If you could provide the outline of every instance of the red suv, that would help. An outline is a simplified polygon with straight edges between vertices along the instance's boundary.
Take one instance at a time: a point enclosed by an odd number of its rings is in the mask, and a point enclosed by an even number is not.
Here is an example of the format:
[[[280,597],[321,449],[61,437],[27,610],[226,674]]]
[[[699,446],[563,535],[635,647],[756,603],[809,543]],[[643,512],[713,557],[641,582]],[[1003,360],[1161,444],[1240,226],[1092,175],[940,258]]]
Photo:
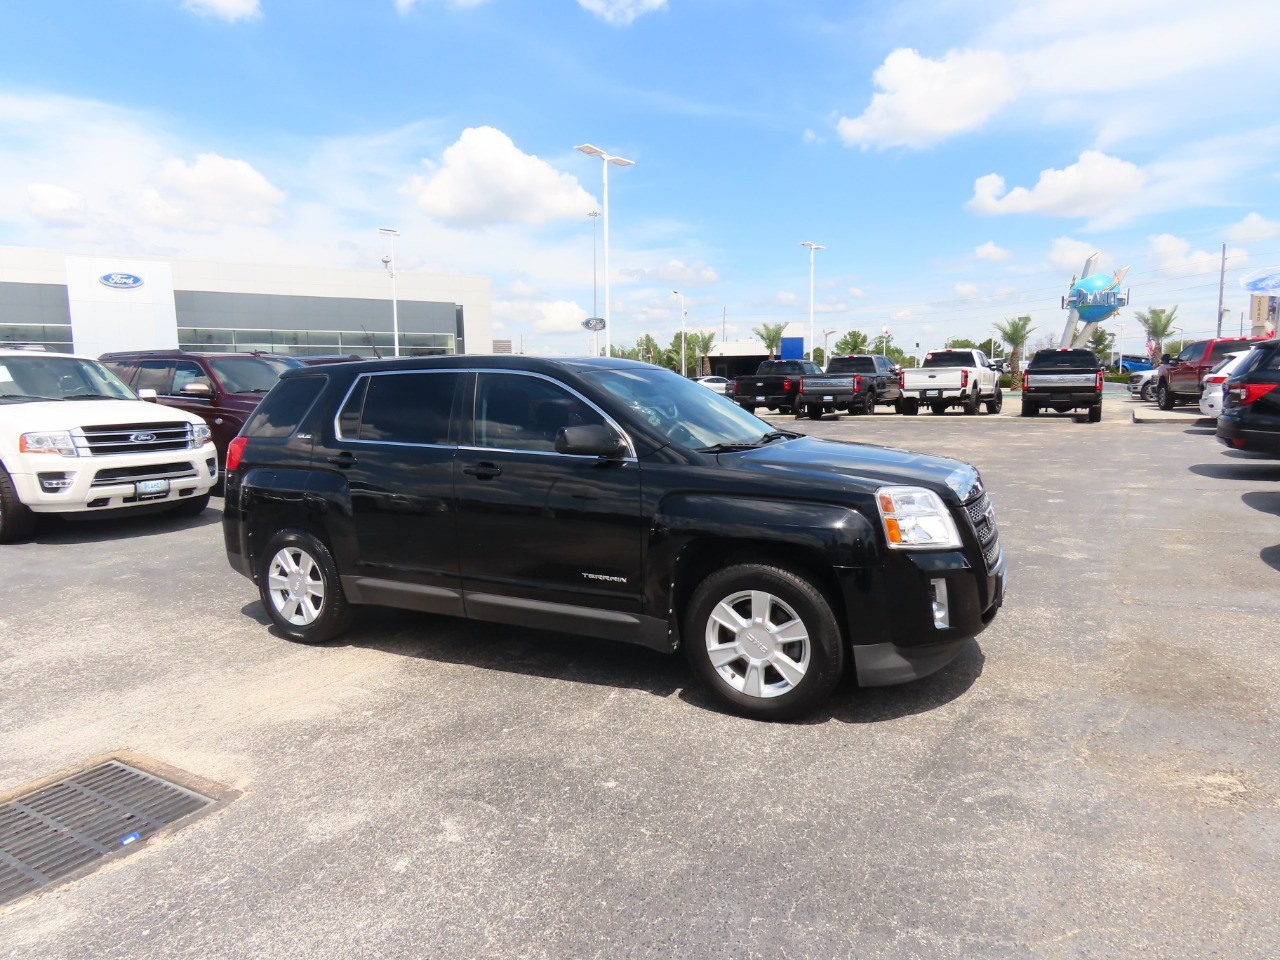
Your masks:
[[[220,462],[225,464],[227,447],[264,396],[275,384],[284,371],[303,365],[297,358],[273,355],[222,353],[195,353],[183,351],[145,351],[133,353],[111,353],[100,356],[100,362],[136,391],[154,390],[156,402],[197,414],[209,425]]]
[[[1254,343],[1258,342],[1258,338],[1224,338],[1197,341],[1186,345],[1176,357],[1164,355],[1156,376],[1156,394],[1159,407],[1164,410],[1172,410],[1177,403],[1198,402],[1202,389],[1204,376],[1228,353],[1247,351]]]

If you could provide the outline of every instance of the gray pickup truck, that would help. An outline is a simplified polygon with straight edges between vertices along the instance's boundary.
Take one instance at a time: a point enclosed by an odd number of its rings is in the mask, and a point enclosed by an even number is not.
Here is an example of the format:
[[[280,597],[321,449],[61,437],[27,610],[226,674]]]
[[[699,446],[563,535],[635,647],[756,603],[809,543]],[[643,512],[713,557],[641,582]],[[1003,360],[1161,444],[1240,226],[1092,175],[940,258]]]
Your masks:
[[[1026,417],[1037,416],[1041,409],[1047,408],[1062,413],[1081,408],[1087,409],[1089,422],[1100,422],[1102,413],[1103,369],[1096,355],[1088,349],[1061,348],[1041,350],[1035,353],[1023,374],[1021,416]]]

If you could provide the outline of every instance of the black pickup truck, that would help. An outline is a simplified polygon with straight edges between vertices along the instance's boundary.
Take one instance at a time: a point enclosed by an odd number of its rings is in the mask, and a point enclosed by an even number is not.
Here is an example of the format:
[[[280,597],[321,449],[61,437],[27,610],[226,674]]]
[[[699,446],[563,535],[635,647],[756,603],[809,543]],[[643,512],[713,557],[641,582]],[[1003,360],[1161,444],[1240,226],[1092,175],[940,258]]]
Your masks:
[[[832,358],[822,376],[802,376],[795,408],[796,418],[806,414],[812,419],[818,419],[825,413],[871,414],[877,404],[890,404],[896,406],[901,395],[897,368],[888,357],[881,355],[850,355]]]
[[[669,653],[682,646],[695,676],[722,707],[771,720],[799,716],[823,702],[848,670],[865,686],[906,682],[942,667],[991,622],[1004,598],[1005,566],[991,504],[976,468],[954,460],[780,432],[691,380],[655,366],[617,359],[558,360],[520,356],[456,356],[338,364],[290,371],[264,401],[229,450],[223,532],[229,563],[256,583],[266,613],[280,633],[302,643],[329,639],[345,629],[358,605],[384,605],[640,644]]]
[[[1096,355],[1089,349],[1062,348],[1040,350],[1034,354],[1022,376],[1021,417],[1037,416],[1044,407],[1062,413],[1081,408],[1087,409],[1089,422],[1100,422],[1102,413],[1103,367]]]
[[[800,388],[800,378],[804,376],[822,376],[822,370],[815,362],[799,360],[767,360],[761,362],[755,374],[739,376],[732,381],[731,389],[727,394],[746,410],[752,412],[758,408],[764,408],[784,413],[793,413]]]

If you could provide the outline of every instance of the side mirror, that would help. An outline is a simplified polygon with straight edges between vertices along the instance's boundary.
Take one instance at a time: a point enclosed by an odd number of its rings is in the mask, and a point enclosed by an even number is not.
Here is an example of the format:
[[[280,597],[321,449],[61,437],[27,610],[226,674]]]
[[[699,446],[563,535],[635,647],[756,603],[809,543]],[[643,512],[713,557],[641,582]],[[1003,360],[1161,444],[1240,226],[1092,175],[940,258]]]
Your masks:
[[[137,394],[140,400],[153,402],[156,401],[157,395],[157,391],[154,389],[148,388],[138,389]]]
[[[212,386],[207,382],[199,380],[194,380],[184,385],[180,390],[180,395],[200,397],[213,397],[213,392]]]
[[[555,448],[558,453],[576,455],[595,456],[610,459],[618,459],[627,454],[629,449],[624,439],[607,426],[594,424],[563,427],[556,436]]]
[[[1161,363],[1166,364],[1171,362],[1171,355],[1166,353],[1161,356]]]

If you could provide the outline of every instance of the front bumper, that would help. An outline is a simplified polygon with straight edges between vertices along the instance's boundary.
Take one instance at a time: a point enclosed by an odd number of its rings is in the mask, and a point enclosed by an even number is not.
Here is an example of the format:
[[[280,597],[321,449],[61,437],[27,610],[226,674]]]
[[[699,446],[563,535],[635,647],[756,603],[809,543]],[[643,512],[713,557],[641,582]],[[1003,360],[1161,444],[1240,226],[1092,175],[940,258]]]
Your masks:
[[[73,513],[166,503],[204,494],[214,486],[218,478],[218,458],[212,442],[194,450],[173,450],[142,455],[134,453],[85,457],[63,457],[47,455],[26,455],[17,460],[12,478],[19,499],[35,513]]]

